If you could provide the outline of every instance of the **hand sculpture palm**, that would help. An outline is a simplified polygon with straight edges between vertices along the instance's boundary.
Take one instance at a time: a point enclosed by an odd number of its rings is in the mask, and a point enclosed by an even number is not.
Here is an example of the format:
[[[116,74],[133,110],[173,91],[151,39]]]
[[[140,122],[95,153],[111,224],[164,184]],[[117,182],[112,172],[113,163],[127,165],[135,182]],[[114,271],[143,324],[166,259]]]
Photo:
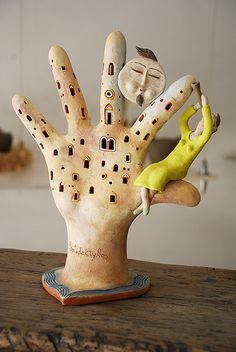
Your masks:
[[[98,126],[91,126],[85,102],[68,57],[64,50],[56,45],[50,49],[49,58],[64,112],[68,122],[68,133],[63,137],[31,103],[27,98],[17,95],[13,99],[13,105],[17,114],[35,139],[43,153],[48,167],[51,188],[57,207],[65,219],[68,231],[68,254],[65,268],[58,272],[58,280],[72,289],[107,288],[124,283],[128,278],[126,247],[126,239],[129,227],[135,217],[132,212],[140,203],[140,190],[132,184],[141,171],[146,151],[155,134],[184,103],[192,92],[191,84],[195,80],[193,76],[186,76],[176,82],[144,111],[131,128],[124,127],[124,100],[117,83],[118,75],[125,62],[126,52],[125,40],[121,32],[112,32],[107,39],[105,50],[101,90],[101,117]],[[199,202],[199,194],[193,186],[183,181],[169,183],[165,192],[154,197],[153,203],[169,202],[193,206]]]

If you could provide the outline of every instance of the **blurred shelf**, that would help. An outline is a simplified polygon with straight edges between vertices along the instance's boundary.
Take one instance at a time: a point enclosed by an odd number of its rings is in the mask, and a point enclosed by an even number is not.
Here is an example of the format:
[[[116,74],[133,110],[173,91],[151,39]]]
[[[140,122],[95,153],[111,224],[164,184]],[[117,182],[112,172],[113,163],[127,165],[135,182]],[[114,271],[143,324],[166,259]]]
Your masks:
[[[33,150],[33,162],[31,166],[21,171],[15,172],[0,172],[0,190],[15,189],[44,189],[49,188],[47,168],[44,160],[41,154],[38,150]]]

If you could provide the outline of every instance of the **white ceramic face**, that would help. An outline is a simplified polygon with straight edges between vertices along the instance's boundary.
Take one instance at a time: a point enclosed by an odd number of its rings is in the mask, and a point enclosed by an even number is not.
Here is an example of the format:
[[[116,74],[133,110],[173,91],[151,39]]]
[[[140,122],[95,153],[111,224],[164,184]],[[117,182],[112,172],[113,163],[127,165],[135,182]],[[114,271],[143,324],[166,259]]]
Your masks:
[[[118,80],[119,87],[122,93],[128,100],[141,106],[144,104],[148,104],[154,100],[158,96],[162,93],[165,87],[166,78],[165,73],[163,69],[157,61],[147,58],[143,57],[139,57],[134,59],[130,61],[124,66],[119,75]]]

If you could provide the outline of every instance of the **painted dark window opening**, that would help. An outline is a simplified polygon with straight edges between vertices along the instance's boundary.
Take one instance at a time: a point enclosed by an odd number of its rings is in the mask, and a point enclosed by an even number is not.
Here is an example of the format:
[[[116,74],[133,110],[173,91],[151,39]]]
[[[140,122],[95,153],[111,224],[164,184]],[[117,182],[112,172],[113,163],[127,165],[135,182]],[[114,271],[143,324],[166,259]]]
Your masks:
[[[44,130],[43,133],[46,138],[50,136],[48,135],[47,131]]]
[[[114,75],[114,64],[113,63],[109,63],[108,71],[108,75]]]
[[[114,145],[114,141],[115,140],[111,139],[109,141],[109,150],[115,150]]]
[[[21,109],[18,109],[18,111],[21,115],[22,113]]]
[[[73,155],[73,146],[68,146],[68,155],[71,156]]]
[[[106,174],[102,174],[102,176],[100,176],[104,179],[108,176]]]
[[[140,131],[136,131],[136,135],[139,135],[140,133]]]
[[[84,168],[89,168],[89,161],[90,160],[86,159],[84,161]]]
[[[64,192],[64,186],[63,182],[60,182],[59,187],[59,192]]]
[[[102,160],[101,166],[104,167],[105,165],[105,160]]]
[[[60,82],[58,80],[56,81],[57,87],[59,90],[61,87]]]
[[[92,185],[89,190],[90,195],[91,194],[94,194],[94,187]]]
[[[69,86],[69,87],[71,95],[74,96],[75,96],[75,91],[72,85]]]
[[[59,150],[55,149],[54,148],[53,155],[57,156],[58,155],[58,151]]]
[[[78,201],[79,196],[77,191],[76,193],[75,191],[74,196],[74,201]]]
[[[79,175],[77,173],[73,173],[72,175],[72,179],[76,181],[77,180],[79,179]]]
[[[116,163],[113,168],[113,171],[116,172],[118,171],[118,165]]]
[[[116,201],[116,196],[114,195],[110,195],[110,202],[115,203]]]
[[[53,180],[53,171],[50,171],[50,179]]]
[[[141,122],[143,120],[144,116],[144,114],[142,114],[139,118],[138,120]]]
[[[102,138],[101,143],[101,147],[102,149],[106,149],[106,139],[104,138]]]
[[[46,122],[42,117],[41,121],[45,124],[46,124]]]
[[[37,137],[33,134],[31,135],[35,138]]]
[[[130,155],[128,153],[125,158],[126,162],[130,162]]]
[[[153,126],[157,121],[155,118],[152,122]]]
[[[61,66],[61,69],[64,70],[65,70],[65,66]]]
[[[26,118],[27,116],[28,121],[32,121],[32,120],[31,116],[27,115]]]
[[[107,112],[107,122],[105,123],[109,124],[112,124],[112,113],[111,112]]]
[[[68,105],[63,106],[65,107],[65,112],[68,113],[69,113],[69,110]]]
[[[85,143],[84,139],[81,139],[80,142],[81,145],[84,145]]]
[[[147,133],[144,138],[144,140],[148,140],[148,139],[150,135],[151,134]]]
[[[110,103],[106,105],[104,110],[105,124],[112,124],[112,114],[113,108],[111,104]]]
[[[165,108],[167,111],[171,108],[172,104],[170,101],[165,107]]]
[[[123,175],[122,180],[123,184],[127,184],[128,182],[128,176],[127,175]]]
[[[43,150],[44,148],[44,146],[41,142],[40,145]]]
[[[124,142],[128,143],[129,141],[129,136],[125,136],[124,141]]]
[[[82,117],[85,117],[85,109],[83,108],[81,108]]]

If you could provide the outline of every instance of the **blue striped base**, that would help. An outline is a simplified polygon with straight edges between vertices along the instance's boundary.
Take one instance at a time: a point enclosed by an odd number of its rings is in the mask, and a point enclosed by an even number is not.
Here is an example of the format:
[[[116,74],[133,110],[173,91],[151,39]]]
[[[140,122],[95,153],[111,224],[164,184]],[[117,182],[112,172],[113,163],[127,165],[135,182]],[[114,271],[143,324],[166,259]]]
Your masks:
[[[147,291],[150,286],[150,278],[144,274],[140,273],[137,273],[133,271],[129,271],[130,281],[125,285],[119,286],[111,289],[99,290],[87,290],[70,292],[70,289],[66,286],[57,282],[56,271],[61,268],[56,268],[44,273],[42,277],[42,283],[56,290],[62,299],[75,298],[104,296],[117,295],[117,296],[124,293],[130,293],[135,291],[138,296],[138,291],[142,292],[145,288]]]

